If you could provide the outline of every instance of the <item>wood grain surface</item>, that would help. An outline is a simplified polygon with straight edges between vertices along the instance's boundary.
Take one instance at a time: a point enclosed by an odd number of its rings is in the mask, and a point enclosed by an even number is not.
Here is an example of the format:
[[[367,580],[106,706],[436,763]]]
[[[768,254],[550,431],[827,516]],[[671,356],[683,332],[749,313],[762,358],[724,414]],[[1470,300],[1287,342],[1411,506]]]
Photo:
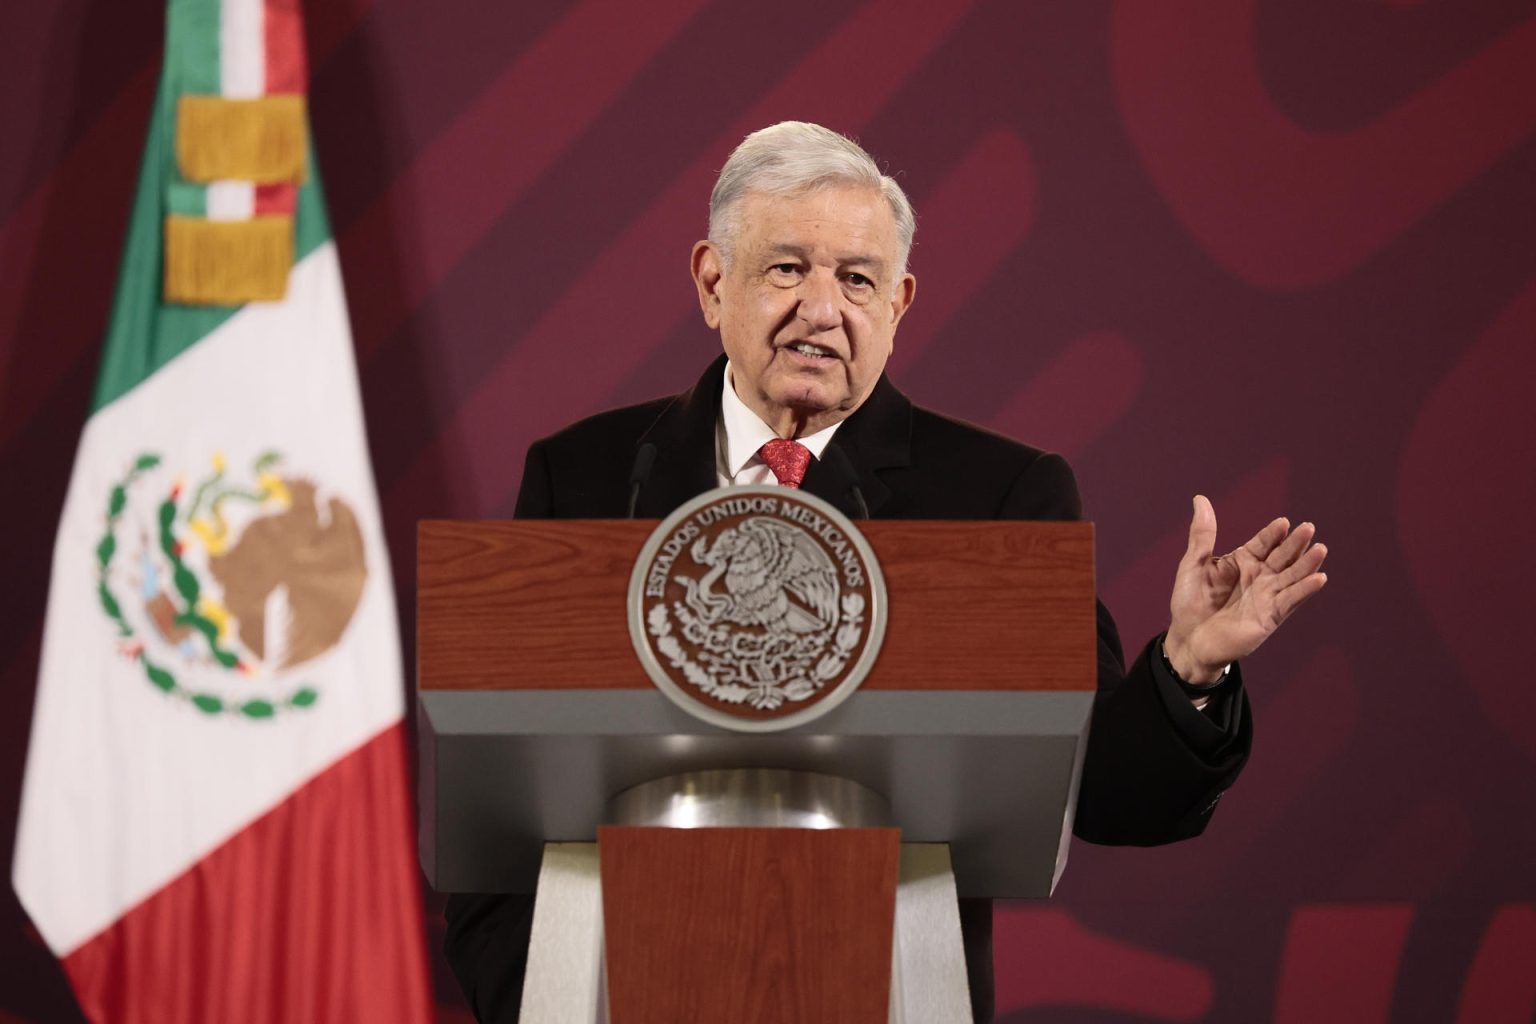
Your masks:
[[[632,520],[522,520],[514,521],[422,521],[418,534],[418,681],[422,690],[645,688],[651,686],[630,640],[626,603],[631,569],[655,522]],[[890,613],[883,647],[864,689],[1038,690],[1092,690],[1096,684],[1092,525],[1087,523],[878,521],[860,523],[886,577]]]
[[[896,890],[900,854],[898,829],[676,829],[611,826],[598,830],[610,1018],[616,1024],[887,1024]]]

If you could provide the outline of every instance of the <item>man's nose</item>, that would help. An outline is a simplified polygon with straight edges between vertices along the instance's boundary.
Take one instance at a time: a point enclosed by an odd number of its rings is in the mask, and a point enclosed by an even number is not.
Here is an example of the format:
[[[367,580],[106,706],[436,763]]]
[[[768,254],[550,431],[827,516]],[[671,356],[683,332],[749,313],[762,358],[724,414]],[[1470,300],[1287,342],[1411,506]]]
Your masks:
[[[801,283],[798,316],[818,332],[835,329],[842,324],[840,286],[834,274],[826,273],[811,273]]]

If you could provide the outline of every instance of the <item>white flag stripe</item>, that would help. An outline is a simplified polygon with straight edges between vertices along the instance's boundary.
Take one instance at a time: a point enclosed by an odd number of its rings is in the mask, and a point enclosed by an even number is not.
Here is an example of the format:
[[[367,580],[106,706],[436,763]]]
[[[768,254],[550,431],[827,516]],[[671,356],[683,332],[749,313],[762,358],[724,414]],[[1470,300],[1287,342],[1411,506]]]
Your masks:
[[[255,185],[249,181],[222,180],[212,182],[207,186],[206,201],[206,212],[209,219],[227,221],[250,220],[255,214]]]
[[[220,70],[222,95],[229,99],[248,99],[258,97],[266,93],[265,13],[263,0],[220,0]]]
[[[363,428],[361,407],[334,243],[327,242],[293,269],[285,302],[251,304],[144,382],[93,416],[83,435],[55,548],[31,752],[23,790],[13,881],[23,904],[54,953],[65,956],[293,793],[296,788],[403,717],[404,705],[390,574]],[[284,468],[343,498],[356,514],[363,537],[367,575],[361,599],[340,643],[288,675],[320,691],[315,706],[256,721],[234,713],[210,715],[151,686],[140,663],[120,653],[118,633],[97,599],[97,552],[111,490],[141,453],[161,455],[160,476],[122,518],[121,540],[153,530],[153,508],[177,474],[200,478],[215,455],[244,468],[267,449],[283,453]],[[235,678],[233,691],[261,696],[260,681]]]

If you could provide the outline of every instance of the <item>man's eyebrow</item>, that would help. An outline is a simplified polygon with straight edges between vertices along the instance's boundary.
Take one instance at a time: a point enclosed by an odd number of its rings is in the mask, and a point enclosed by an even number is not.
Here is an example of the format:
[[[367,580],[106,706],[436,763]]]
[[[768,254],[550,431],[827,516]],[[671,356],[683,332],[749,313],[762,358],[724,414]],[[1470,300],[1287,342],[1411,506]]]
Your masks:
[[[867,268],[879,273],[886,269],[887,263],[885,259],[875,254],[855,253],[838,255],[837,260],[839,267],[857,266]],[[792,243],[777,243],[769,246],[762,252],[765,259],[772,259],[782,256],[792,256],[802,260],[809,260],[809,249]]]
[[[771,246],[766,250],[765,255],[769,257],[784,255],[795,256],[802,259],[807,258],[807,251],[804,247],[788,243],[779,243]]]
[[[851,254],[838,257],[839,266],[863,266],[882,272],[887,266],[885,259],[879,256],[870,254]]]

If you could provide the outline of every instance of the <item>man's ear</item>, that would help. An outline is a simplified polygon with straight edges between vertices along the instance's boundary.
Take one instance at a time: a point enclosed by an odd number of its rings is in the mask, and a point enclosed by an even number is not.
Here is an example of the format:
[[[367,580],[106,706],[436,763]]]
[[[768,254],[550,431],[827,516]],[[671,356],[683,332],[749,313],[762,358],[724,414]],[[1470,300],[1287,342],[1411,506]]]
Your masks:
[[[893,328],[897,325],[915,298],[916,288],[916,280],[915,275],[906,272],[897,283],[892,300],[892,324]]]
[[[721,298],[719,292],[722,276],[719,254],[713,243],[707,240],[696,242],[691,255],[691,273],[697,288],[700,305],[707,325],[713,329],[719,329]]]

